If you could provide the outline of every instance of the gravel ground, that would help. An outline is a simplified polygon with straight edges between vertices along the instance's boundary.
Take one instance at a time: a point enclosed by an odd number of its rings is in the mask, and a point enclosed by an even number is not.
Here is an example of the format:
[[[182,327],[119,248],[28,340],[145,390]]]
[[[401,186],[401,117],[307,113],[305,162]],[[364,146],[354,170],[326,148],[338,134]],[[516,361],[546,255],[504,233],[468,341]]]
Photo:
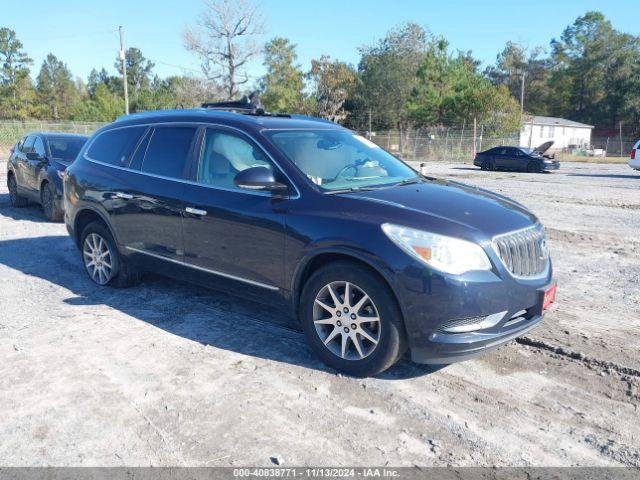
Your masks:
[[[478,359],[434,370],[404,360],[381,377],[362,380],[338,376],[315,359],[290,321],[277,312],[241,299],[155,277],[127,291],[95,287],[85,275],[78,252],[61,224],[47,223],[38,207],[9,208],[4,163],[0,169],[0,465],[203,466],[262,465],[411,465],[534,465],[557,466],[640,465],[640,354],[640,174],[623,165],[564,164],[561,171],[547,175],[481,172],[468,166],[430,163],[427,168],[435,176],[453,178],[504,193],[531,207],[547,227],[559,286],[558,303],[540,326],[524,337]]]

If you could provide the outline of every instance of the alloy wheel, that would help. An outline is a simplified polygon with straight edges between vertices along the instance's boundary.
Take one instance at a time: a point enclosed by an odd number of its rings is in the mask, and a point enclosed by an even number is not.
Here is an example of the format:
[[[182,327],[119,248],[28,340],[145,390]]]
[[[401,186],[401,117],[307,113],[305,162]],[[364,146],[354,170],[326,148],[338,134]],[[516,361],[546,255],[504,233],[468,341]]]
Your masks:
[[[363,289],[352,283],[344,281],[335,281],[324,286],[316,296],[313,309],[313,318],[316,331],[320,339],[327,349],[340,358],[347,360],[361,360],[372,354],[380,343],[381,323],[377,307],[369,296]]]
[[[106,285],[111,279],[113,275],[113,268],[112,261],[113,257],[111,248],[105,239],[96,233],[90,233],[85,239],[83,247],[83,258],[86,269],[92,279],[97,283],[101,285]]]

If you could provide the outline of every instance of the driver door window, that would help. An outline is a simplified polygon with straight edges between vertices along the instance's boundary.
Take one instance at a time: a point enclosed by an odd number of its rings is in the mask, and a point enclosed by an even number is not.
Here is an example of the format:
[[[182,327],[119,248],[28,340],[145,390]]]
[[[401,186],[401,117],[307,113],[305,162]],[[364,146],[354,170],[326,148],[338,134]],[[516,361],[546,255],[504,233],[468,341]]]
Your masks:
[[[41,138],[37,137],[36,139],[33,147],[33,151],[39,155],[41,157],[46,157],[46,153],[44,144]]]
[[[33,148],[36,137],[34,136],[29,136],[24,142],[20,151],[24,154],[33,152]]]
[[[257,166],[266,167],[273,171],[272,165],[263,151],[258,147],[237,135],[221,130],[207,129],[204,138],[200,154],[197,181],[202,184],[228,189],[246,192],[246,190],[237,187],[234,182],[234,178],[240,171]]]

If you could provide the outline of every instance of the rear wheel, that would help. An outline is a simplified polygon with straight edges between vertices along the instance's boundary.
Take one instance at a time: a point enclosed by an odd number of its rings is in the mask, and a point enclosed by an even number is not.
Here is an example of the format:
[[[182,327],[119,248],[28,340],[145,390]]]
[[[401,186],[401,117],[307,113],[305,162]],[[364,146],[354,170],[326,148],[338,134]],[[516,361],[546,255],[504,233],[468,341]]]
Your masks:
[[[496,169],[495,162],[492,160],[485,160],[487,161],[483,162],[483,169],[489,171],[495,171]]]
[[[27,198],[23,197],[18,194],[17,183],[14,175],[10,174],[8,178],[7,185],[8,186],[10,202],[13,207],[23,207],[27,206],[29,202]]]
[[[54,187],[49,182],[45,182],[42,186],[41,191],[41,204],[45,215],[49,221],[56,222],[62,220],[63,214],[62,210],[59,207],[55,197],[55,193],[53,190]]]
[[[393,295],[388,286],[373,272],[357,263],[341,262],[323,268],[314,273],[306,284],[301,297],[300,311],[302,326],[308,341],[314,351],[326,364],[348,374],[360,377],[375,375],[387,369],[395,363],[406,350],[406,340],[400,312]]]
[[[102,222],[92,222],[84,228],[81,239],[82,256],[85,269],[91,280],[101,286],[128,287],[137,283],[140,278],[139,272],[130,265],[120,254],[116,248],[116,244],[108,228]]]

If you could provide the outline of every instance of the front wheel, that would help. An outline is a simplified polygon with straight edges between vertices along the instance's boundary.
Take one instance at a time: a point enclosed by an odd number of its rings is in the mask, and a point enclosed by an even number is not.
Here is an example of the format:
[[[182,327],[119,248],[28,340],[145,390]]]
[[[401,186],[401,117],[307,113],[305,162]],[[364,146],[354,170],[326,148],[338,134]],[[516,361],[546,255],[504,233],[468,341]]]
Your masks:
[[[28,205],[28,199],[19,195],[18,192],[17,182],[14,175],[10,174],[8,178],[7,186],[8,186],[10,202],[13,207],[24,207]]]
[[[308,281],[302,293],[300,311],[302,326],[308,342],[316,354],[329,366],[353,376],[363,377],[377,374],[391,367],[402,355],[406,350],[406,337],[400,311],[389,286],[372,271],[356,263],[340,262],[325,267],[314,273]]]
[[[102,222],[92,222],[83,230],[81,241],[82,257],[85,269],[92,281],[101,286],[126,287],[136,284],[140,278],[139,273],[121,256],[116,247],[116,243],[107,227]]]
[[[484,161],[481,168],[484,170],[489,171],[496,171],[496,166],[494,161],[492,160],[487,160],[485,161]]]
[[[541,171],[540,167],[534,162],[530,162],[527,166],[527,172],[530,173],[540,173]]]

